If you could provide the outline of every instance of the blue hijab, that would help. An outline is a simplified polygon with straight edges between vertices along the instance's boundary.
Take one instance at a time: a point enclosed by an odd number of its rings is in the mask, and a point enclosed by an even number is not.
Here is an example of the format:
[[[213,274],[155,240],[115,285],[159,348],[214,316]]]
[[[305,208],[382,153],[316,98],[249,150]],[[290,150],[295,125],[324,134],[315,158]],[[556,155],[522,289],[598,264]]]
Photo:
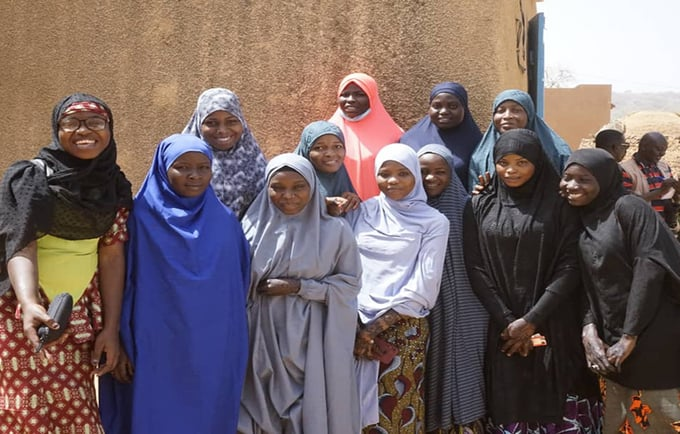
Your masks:
[[[436,85],[431,91],[429,103],[438,95],[442,93],[451,94],[457,98],[464,107],[464,117],[462,122],[456,127],[449,129],[439,129],[431,120],[429,114],[424,117],[403,135],[399,142],[410,145],[416,151],[428,144],[440,144],[445,146],[452,152],[455,172],[465,187],[467,179],[469,160],[482,135],[479,128],[473,118],[468,106],[468,96],[464,86],[454,82],[443,82]]]
[[[472,189],[478,182],[478,176],[488,172],[493,175],[495,171],[495,164],[493,160],[493,152],[495,144],[501,134],[496,130],[493,120],[493,115],[499,106],[506,101],[513,101],[523,106],[528,118],[528,123],[525,128],[533,131],[537,134],[546,155],[551,162],[557,173],[562,173],[565,164],[571,153],[571,148],[560,136],[547,125],[543,119],[536,115],[536,111],[530,95],[524,91],[512,89],[501,92],[495,99],[493,105],[491,122],[481,141],[472,155],[469,167],[468,188]]]
[[[130,385],[118,383],[109,376],[100,384],[101,414],[107,433],[142,432],[192,432],[211,433],[236,431],[240,398],[248,352],[247,325],[245,305],[250,273],[249,248],[238,221],[231,210],[221,203],[210,186],[197,198],[180,197],[170,186],[167,170],[178,157],[188,152],[199,152],[212,160],[211,148],[204,142],[193,135],[177,134],[164,139],[156,150],[152,165],[134,201],[134,210],[128,222],[129,238],[127,245],[127,275],[121,320],[121,336],[124,348],[135,368],[133,381]]]
[[[313,122],[306,126],[303,130],[299,143],[294,151],[295,154],[302,156],[311,162],[309,155],[312,147],[315,141],[322,136],[327,135],[333,135],[338,138],[343,145],[346,143],[341,129],[333,123],[321,120]],[[335,197],[340,196],[346,192],[356,192],[352,184],[344,164],[343,164],[337,172],[331,174],[319,171],[316,167],[314,167],[319,183],[319,189],[323,197]]]

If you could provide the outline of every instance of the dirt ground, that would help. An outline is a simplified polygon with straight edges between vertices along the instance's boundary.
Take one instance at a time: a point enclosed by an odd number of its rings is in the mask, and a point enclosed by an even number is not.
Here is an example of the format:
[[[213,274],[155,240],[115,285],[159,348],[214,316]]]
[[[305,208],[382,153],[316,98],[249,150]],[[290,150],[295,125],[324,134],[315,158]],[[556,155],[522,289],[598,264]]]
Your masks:
[[[660,132],[666,136],[668,140],[668,148],[665,157],[662,159],[670,165],[676,178],[680,176],[680,114],[669,112],[642,111],[629,115],[622,119],[615,121],[624,126],[626,138],[630,145],[626,158],[630,158],[637,150],[637,146],[641,137],[646,133],[652,131],[656,131]],[[594,139],[588,139],[581,142],[581,147],[590,147],[594,146]]]

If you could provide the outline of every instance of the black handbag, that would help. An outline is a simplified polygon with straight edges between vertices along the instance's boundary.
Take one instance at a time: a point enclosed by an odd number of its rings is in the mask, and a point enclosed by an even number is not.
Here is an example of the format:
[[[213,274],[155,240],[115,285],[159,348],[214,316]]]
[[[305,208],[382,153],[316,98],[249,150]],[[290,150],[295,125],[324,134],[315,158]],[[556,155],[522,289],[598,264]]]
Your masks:
[[[35,351],[39,352],[43,346],[60,338],[66,330],[72,310],[73,304],[73,297],[68,293],[60,293],[53,299],[48,308],[47,314],[59,324],[59,328],[55,330],[50,328],[46,325],[41,325],[37,331],[40,341],[40,342]]]

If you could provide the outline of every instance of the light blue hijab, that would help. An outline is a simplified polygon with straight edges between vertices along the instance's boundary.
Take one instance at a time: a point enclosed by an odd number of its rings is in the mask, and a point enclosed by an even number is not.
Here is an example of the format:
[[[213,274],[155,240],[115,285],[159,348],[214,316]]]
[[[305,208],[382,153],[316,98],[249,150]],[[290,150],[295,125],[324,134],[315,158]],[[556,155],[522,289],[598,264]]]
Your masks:
[[[493,149],[501,133],[496,130],[493,120],[493,114],[504,101],[513,101],[521,105],[527,114],[528,123],[525,128],[533,131],[538,135],[544,151],[558,173],[562,173],[565,164],[571,153],[571,148],[560,136],[547,125],[543,119],[536,115],[536,110],[530,95],[522,90],[511,89],[502,92],[494,99],[491,122],[470,160],[468,183],[471,191],[478,182],[478,176],[488,172],[493,175],[495,171],[495,165],[493,159]]]

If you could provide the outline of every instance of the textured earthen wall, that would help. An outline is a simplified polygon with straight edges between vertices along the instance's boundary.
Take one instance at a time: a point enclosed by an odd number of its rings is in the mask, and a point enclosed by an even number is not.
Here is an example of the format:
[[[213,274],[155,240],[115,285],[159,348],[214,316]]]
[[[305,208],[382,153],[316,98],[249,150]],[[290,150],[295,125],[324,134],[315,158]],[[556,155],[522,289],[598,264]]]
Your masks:
[[[535,0],[418,0],[368,1],[326,0],[315,1],[261,0],[201,1],[151,0],[142,2],[116,1],[25,2],[9,0],[0,3],[0,96],[0,127],[1,137],[0,171],[17,158],[29,158],[50,139],[50,110],[59,98],[73,91],[87,91],[103,98],[114,110],[121,165],[137,187],[147,170],[156,142],[184,127],[202,90],[218,86],[232,89],[241,97],[248,122],[268,156],[294,148],[303,126],[314,120],[328,118],[334,111],[336,88],[343,75],[361,70],[376,77],[384,104],[400,125],[407,129],[426,112],[428,94],[433,84],[445,80],[459,81],[469,89],[471,109],[483,129],[489,121],[492,100],[499,91],[511,87],[526,89],[526,76],[518,64],[516,28],[523,12],[526,20],[535,14]]]
[[[610,121],[611,111],[611,99],[612,85],[580,85],[573,88],[545,88],[544,120],[574,149],[578,149],[582,139],[590,138],[604,125]]]

